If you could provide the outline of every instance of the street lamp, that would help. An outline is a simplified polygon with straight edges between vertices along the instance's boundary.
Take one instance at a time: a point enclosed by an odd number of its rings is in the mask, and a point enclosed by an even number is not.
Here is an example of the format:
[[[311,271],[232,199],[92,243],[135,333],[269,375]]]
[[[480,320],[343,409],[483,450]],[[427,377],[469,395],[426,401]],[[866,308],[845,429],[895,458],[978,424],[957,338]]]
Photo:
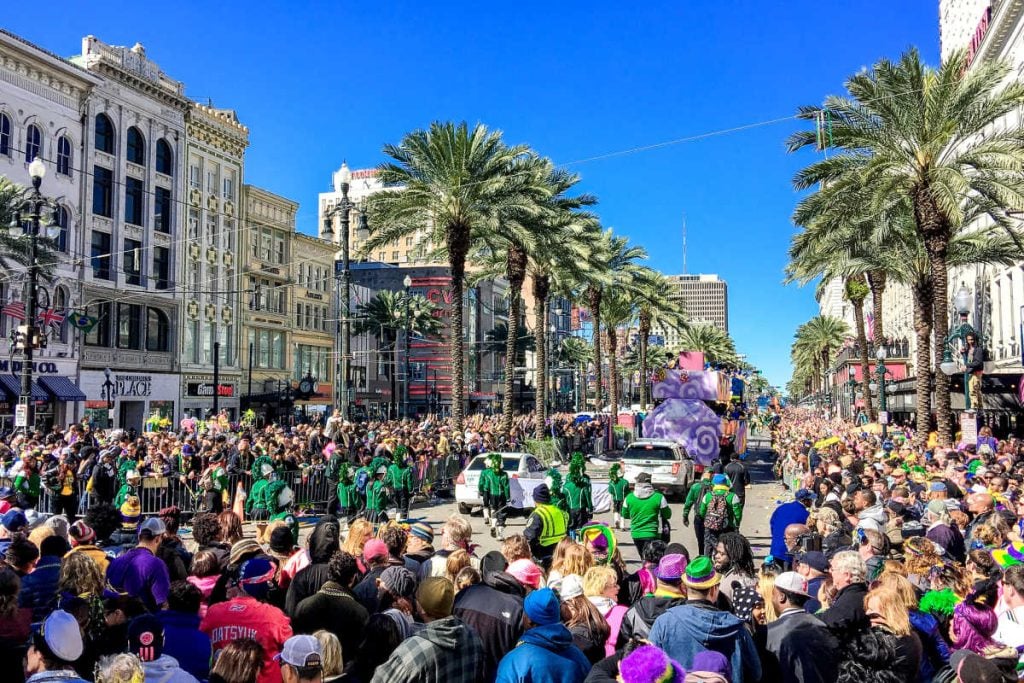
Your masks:
[[[856,369],[852,364],[848,369],[848,380],[846,384],[850,394],[850,414],[852,418],[856,415],[856,388],[857,384],[856,377]]]
[[[33,191],[15,209],[10,226],[11,236],[19,240],[27,233],[29,240],[28,289],[27,294],[25,324],[18,326],[16,333],[16,348],[22,351],[23,357],[17,426],[25,427],[26,433],[34,421],[31,392],[34,350],[44,348],[46,344],[42,331],[37,325],[38,244],[41,228],[42,211],[46,208],[52,208],[52,219],[45,229],[45,236],[53,241],[60,235],[59,218],[59,208],[40,193],[41,184],[46,174],[46,167],[41,157],[36,156],[28,166]],[[28,226],[22,224],[22,212],[27,212]]]
[[[410,302],[411,304],[410,291],[412,280],[408,273],[403,280],[405,299],[405,332],[404,349],[405,367],[403,389],[403,403],[402,414],[403,418],[409,418],[409,395],[410,373],[410,335],[411,317]]]
[[[337,384],[339,397],[338,406],[345,419],[351,419],[351,401],[350,391],[351,329],[350,313],[351,291],[350,248],[349,232],[351,211],[357,206],[348,198],[351,176],[351,172],[344,160],[340,172],[342,198],[338,204],[325,210],[322,236],[330,240],[333,236],[333,219],[337,216],[340,220],[340,249],[335,256],[335,275],[341,290],[337,295],[338,301],[339,323],[336,327],[336,338],[340,336],[338,354],[340,363]],[[357,230],[357,237],[364,239],[368,230],[365,209],[361,206]]]
[[[885,379],[886,368],[885,364],[886,356],[886,351],[883,345],[880,344],[876,352],[877,364],[876,371],[878,375],[879,407],[879,421],[882,427],[882,435],[883,439],[887,437],[887,429],[888,421]]]
[[[103,391],[103,395],[105,399],[108,413],[107,428],[113,427],[112,413],[114,408],[114,388],[115,384],[111,381],[111,376],[112,372],[110,368],[106,367],[103,372],[105,377],[105,380],[102,386]]]
[[[966,338],[970,335],[977,337],[977,332],[967,321],[974,297],[962,282],[953,298],[954,308],[960,319],[960,324],[951,330],[945,341],[944,351],[940,369],[946,376],[951,376],[962,370],[964,377],[964,397],[966,410],[972,410],[969,389],[969,373],[967,369],[967,349]],[[957,355],[957,360],[952,356],[955,351]]]

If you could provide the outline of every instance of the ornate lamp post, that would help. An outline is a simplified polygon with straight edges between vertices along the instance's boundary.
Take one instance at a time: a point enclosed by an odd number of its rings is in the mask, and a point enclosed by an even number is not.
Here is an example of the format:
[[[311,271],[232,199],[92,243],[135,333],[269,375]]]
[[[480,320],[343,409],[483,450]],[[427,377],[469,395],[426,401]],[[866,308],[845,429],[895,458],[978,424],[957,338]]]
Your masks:
[[[409,417],[409,397],[410,373],[410,338],[411,316],[410,306],[411,302],[410,291],[412,280],[410,276],[406,275],[403,281],[405,300],[405,328],[404,351],[404,374],[402,408],[402,415],[403,419]]]
[[[883,439],[887,437],[887,428],[888,422],[886,388],[885,381],[886,368],[885,363],[887,354],[884,345],[879,345],[876,354],[877,363],[876,370],[878,377],[879,405],[879,420],[882,424],[882,435]]]
[[[972,410],[969,388],[969,373],[967,369],[967,345],[966,340],[969,335],[978,336],[977,331],[967,322],[969,313],[973,303],[973,297],[963,282],[953,297],[954,307],[960,319],[960,324],[951,330],[945,341],[943,359],[940,365],[940,370],[949,377],[963,371],[965,410]],[[958,355],[954,361],[954,353]]]

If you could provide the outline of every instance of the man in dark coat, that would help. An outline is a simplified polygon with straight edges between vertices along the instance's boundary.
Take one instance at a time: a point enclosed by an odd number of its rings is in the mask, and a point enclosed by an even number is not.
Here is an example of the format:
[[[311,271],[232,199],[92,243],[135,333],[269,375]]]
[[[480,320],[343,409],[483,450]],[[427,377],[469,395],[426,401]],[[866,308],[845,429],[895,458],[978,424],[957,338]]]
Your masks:
[[[493,680],[500,660],[515,647],[523,631],[523,597],[494,587],[490,582],[497,580],[499,586],[504,577],[497,576],[505,572],[493,571],[484,577],[484,582],[466,587],[456,595],[453,614],[473,629],[481,639],[486,659],[485,664],[486,680]]]
[[[830,565],[834,588],[839,592],[832,605],[820,615],[821,620],[836,634],[841,635],[867,627],[869,623],[864,607],[864,599],[867,593],[867,567],[865,562],[856,551],[843,551],[833,556]]]
[[[355,598],[352,592],[358,573],[358,567],[355,557],[342,550],[336,550],[328,564],[328,580],[317,593],[301,601],[296,608],[291,623],[296,634],[312,634],[321,629],[334,633],[342,644],[342,652],[356,653],[363,637],[363,630],[369,618],[369,612]]]
[[[837,678],[838,642],[823,622],[806,611],[805,606],[810,597],[806,580],[797,572],[784,572],[777,577],[771,601],[780,617],[767,626],[762,680],[779,681],[783,683],[830,683]]]
[[[680,554],[665,554],[660,561],[655,573],[656,589],[653,594],[643,596],[632,605],[623,617],[620,628],[617,643],[618,648],[623,648],[632,637],[647,638],[656,619],[671,608],[686,603],[687,597],[682,585],[686,558]]]
[[[294,615],[299,603],[306,598],[317,593],[330,578],[328,565],[335,552],[340,549],[340,524],[334,516],[324,516],[315,526],[308,540],[308,550],[310,557],[310,564],[299,571],[288,586],[285,604],[285,612],[289,615]]]

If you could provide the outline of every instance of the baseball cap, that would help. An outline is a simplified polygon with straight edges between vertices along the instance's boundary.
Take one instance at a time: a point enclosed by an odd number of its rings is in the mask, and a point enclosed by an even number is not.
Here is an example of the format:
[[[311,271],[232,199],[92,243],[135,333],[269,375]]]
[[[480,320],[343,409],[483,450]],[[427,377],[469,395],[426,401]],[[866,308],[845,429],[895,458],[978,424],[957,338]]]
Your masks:
[[[163,625],[154,615],[144,614],[131,621],[128,630],[128,636],[129,652],[136,655],[143,662],[151,662],[159,659],[163,651],[165,636]]]
[[[584,594],[584,589],[581,576],[576,574],[569,574],[563,578],[559,592],[562,600],[569,600]]]
[[[779,574],[776,578],[775,583],[775,587],[781,590],[803,596],[809,597],[807,582],[801,575],[795,572],[790,571]]]
[[[712,485],[727,485],[728,481],[727,477],[723,474],[715,474],[712,480]]]
[[[810,500],[816,500],[817,496],[815,493],[808,489],[802,488],[797,491],[795,495],[795,500],[799,501]]]
[[[365,560],[370,561],[388,557],[389,553],[387,546],[384,542],[378,539],[371,539],[364,544],[363,555]]]
[[[9,532],[17,532],[22,530],[28,525],[28,521],[23,511],[16,510],[10,510],[0,518],[0,525]]]
[[[797,556],[797,561],[801,564],[806,565],[817,571],[826,572],[829,570],[829,563],[824,553],[820,551],[807,551]]]
[[[162,519],[158,517],[152,517],[145,520],[139,527],[139,534],[146,532],[155,538],[163,535],[166,531],[166,525]]]
[[[322,653],[319,641],[312,635],[295,635],[286,640],[281,652],[273,658],[277,661],[299,668],[322,667]]]
[[[83,653],[83,642],[80,629],[77,620],[67,612],[59,609],[52,612],[43,622],[34,636],[43,642],[37,642],[35,646],[43,645],[58,659],[64,662],[75,662]]]

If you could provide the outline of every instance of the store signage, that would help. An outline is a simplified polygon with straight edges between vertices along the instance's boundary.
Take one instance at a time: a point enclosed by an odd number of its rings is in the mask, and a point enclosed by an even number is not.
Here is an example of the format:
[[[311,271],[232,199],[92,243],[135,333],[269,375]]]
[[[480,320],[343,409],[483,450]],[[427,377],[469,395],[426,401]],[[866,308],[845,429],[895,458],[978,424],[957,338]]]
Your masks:
[[[990,27],[992,12],[992,7],[990,6],[985,8],[969,44],[966,57],[966,62],[969,66],[973,61]]]
[[[310,299],[321,300],[324,298],[322,294],[314,292],[307,292],[305,293],[305,297]]]
[[[186,395],[192,397],[214,397],[214,384],[205,382],[194,382],[187,384],[186,391]],[[232,384],[220,384],[217,388],[217,397],[234,397],[235,393],[235,386]]]
[[[56,364],[52,362],[32,362],[32,369],[33,373],[42,374],[60,374]],[[13,374],[21,373],[23,366],[23,362],[19,360],[6,360],[0,360],[0,372],[4,373],[9,372]]]
[[[122,397],[148,397],[152,395],[152,376],[144,375],[115,375],[115,395]]]
[[[372,178],[377,177],[378,171],[375,167],[370,169],[362,169],[351,171],[350,178],[352,180]]]

